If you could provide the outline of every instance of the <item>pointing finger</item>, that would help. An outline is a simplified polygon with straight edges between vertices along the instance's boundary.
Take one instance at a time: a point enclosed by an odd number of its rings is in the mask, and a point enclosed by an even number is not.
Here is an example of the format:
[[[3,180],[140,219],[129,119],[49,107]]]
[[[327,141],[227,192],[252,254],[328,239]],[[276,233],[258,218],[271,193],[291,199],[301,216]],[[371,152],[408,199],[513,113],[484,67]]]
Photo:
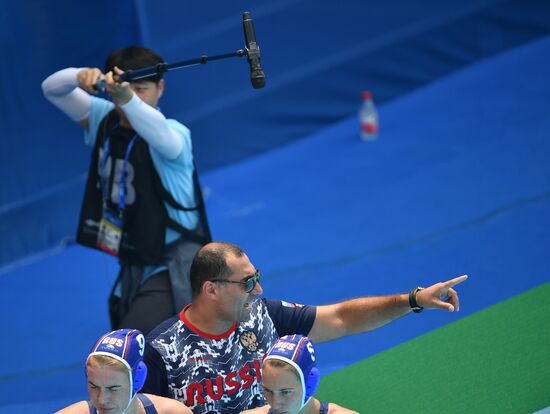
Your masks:
[[[452,287],[466,280],[468,277],[467,275],[463,275],[445,282],[445,286],[448,288]]]

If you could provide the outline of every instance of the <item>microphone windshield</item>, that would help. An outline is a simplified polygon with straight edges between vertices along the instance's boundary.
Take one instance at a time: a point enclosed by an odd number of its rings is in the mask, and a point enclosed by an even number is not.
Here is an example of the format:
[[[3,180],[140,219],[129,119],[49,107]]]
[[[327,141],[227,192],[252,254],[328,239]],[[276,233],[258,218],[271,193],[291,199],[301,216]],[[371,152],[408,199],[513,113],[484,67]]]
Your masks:
[[[250,66],[252,86],[257,89],[265,86],[265,75],[261,67],[260,62],[261,58],[259,45],[257,43],[252,19],[249,12],[243,12],[242,16],[243,18],[243,26],[246,46],[247,58]]]

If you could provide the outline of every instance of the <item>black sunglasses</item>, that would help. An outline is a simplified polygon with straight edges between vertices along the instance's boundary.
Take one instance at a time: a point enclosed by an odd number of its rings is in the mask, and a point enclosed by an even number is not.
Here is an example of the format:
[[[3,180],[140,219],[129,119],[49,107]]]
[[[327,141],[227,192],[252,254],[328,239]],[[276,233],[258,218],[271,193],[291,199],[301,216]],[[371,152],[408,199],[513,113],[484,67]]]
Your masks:
[[[224,279],[211,279],[209,280],[213,282],[226,283],[230,283],[244,285],[246,293],[250,293],[254,288],[259,281],[260,283],[260,280],[261,274],[259,269],[256,269],[256,272],[251,276],[245,280],[243,281],[236,281]]]

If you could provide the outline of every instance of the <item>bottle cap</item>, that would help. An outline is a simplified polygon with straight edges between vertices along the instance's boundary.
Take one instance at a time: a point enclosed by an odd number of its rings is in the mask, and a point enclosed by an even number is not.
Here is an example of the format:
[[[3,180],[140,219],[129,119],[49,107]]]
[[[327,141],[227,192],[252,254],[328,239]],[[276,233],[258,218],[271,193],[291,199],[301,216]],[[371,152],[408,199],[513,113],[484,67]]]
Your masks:
[[[362,98],[365,100],[372,100],[372,95],[371,91],[363,91],[362,94]]]

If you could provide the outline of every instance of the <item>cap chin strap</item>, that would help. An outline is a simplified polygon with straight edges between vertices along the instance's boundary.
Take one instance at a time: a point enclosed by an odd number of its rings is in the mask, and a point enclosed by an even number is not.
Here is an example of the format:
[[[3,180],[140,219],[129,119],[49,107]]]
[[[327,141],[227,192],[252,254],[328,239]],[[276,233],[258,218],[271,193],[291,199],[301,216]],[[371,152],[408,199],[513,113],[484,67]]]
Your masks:
[[[304,407],[309,403],[312,397],[310,395],[310,398],[309,396],[301,406],[299,412],[301,412]],[[305,388],[304,390],[304,396],[305,394]]]
[[[134,387],[131,367],[129,371],[128,370],[130,388],[129,401],[125,409],[123,410],[121,414],[126,414],[130,413],[127,410],[129,409],[137,394],[137,392],[134,392]]]
[[[137,394],[137,393],[132,397],[130,398],[128,404],[124,410],[123,410],[121,414],[129,414],[129,411],[126,411],[129,409],[133,402]]]

